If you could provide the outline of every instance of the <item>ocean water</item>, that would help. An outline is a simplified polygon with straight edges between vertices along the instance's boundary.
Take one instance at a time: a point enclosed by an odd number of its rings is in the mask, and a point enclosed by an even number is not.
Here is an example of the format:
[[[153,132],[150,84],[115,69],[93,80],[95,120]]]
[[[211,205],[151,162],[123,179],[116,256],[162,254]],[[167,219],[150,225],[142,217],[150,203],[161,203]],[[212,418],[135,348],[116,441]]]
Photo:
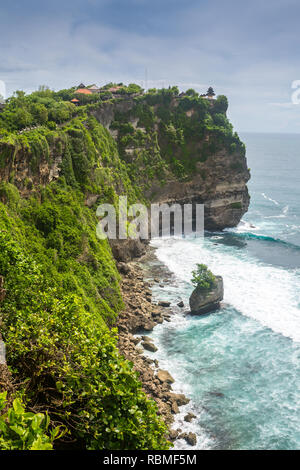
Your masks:
[[[185,316],[180,309],[175,307],[171,322],[156,326],[151,335],[159,349],[155,354],[150,355],[159,359],[161,368],[169,370],[176,380],[174,389],[186,393],[192,400],[176,418],[175,428],[196,432],[198,437],[197,448],[214,449],[300,449],[300,135],[244,134],[242,138],[246,144],[248,164],[251,170],[251,179],[248,185],[251,196],[251,204],[249,210],[237,228],[214,233],[207,233],[204,239],[168,239],[152,241],[159,261],[165,264],[173,274],[173,280],[163,288],[157,285],[152,289],[155,299],[169,299],[174,306],[182,298],[188,310],[188,299],[192,290],[191,273],[198,262],[207,264],[214,273],[223,275],[225,292],[223,308],[209,315],[195,317]],[[197,418],[190,424],[184,422],[183,417],[187,411],[193,411]],[[176,443],[176,448],[190,448],[185,442],[181,440]]]

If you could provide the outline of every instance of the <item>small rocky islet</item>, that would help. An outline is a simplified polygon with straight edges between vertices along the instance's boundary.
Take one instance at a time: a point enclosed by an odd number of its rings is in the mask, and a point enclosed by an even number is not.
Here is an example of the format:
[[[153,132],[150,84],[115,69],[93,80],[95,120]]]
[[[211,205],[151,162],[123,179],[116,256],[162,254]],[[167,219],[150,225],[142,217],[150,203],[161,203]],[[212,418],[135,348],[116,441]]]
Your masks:
[[[220,303],[223,299],[224,295],[223,277],[216,275],[214,285],[209,289],[203,290],[196,287],[189,298],[189,302],[191,314],[198,315],[205,314],[220,308]]]

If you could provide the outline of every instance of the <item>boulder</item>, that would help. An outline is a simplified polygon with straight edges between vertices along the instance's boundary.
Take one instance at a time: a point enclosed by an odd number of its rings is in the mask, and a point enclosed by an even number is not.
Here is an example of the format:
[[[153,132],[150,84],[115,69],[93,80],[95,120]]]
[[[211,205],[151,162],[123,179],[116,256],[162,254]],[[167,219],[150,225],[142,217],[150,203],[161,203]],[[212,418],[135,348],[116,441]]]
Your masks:
[[[197,437],[195,433],[190,432],[188,433],[183,433],[178,436],[179,439],[185,439],[188,444],[192,446],[195,446],[197,442]]]
[[[195,433],[190,432],[186,437],[185,439],[188,444],[192,446],[195,446],[197,442],[197,437]]]
[[[141,338],[139,337],[134,337],[133,340],[132,340],[135,345],[137,345],[141,340]]]
[[[177,414],[179,413],[179,409],[177,404],[176,401],[173,401],[172,405],[171,406],[171,411],[173,414]]]
[[[216,280],[215,285],[211,289],[207,290],[203,290],[196,287],[192,293],[189,300],[190,310],[191,308],[191,314],[204,314],[217,309],[220,307],[220,303],[223,299],[224,291],[223,284],[223,280],[221,276],[215,276]]]
[[[117,264],[118,271],[122,274],[127,275],[131,270],[128,264],[124,263],[125,262],[121,262]]]
[[[178,304],[177,302],[177,306],[181,308],[185,307],[184,306],[184,302],[181,300]]]
[[[157,373],[157,376],[160,381],[160,382],[165,383],[171,384],[175,381],[168,371],[163,370],[159,369]]]
[[[169,436],[170,440],[175,441],[178,436],[179,432],[178,434],[178,430],[175,430],[171,429],[169,433]]]
[[[152,331],[155,325],[155,323],[149,320],[144,324],[144,330],[148,331]]]
[[[152,352],[156,352],[158,349],[152,342],[148,341],[144,341],[141,343],[144,348],[145,349]]]
[[[150,336],[146,335],[142,335],[141,338],[142,341],[149,342],[153,342],[153,340]]]
[[[190,412],[184,417],[184,421],[189,422],[190,422],[194,419],[196,418],[196,414],[195,416],[194,414]]]
[[[158,305],[162,307],[169,307],[171,304],[171,302],[167,301],[159,301]]]
[[[170,392],[168,395],[168,396],[171,400],[175,400],[176,401],[178,406],[183,406],[189,403],[190,401],[189,397],[188,399],[184,394],[177,394],[173,392]]]
[[[161,324],[162,324],[164,320],[162,316],[158,317],[155,318],[156,323]]]

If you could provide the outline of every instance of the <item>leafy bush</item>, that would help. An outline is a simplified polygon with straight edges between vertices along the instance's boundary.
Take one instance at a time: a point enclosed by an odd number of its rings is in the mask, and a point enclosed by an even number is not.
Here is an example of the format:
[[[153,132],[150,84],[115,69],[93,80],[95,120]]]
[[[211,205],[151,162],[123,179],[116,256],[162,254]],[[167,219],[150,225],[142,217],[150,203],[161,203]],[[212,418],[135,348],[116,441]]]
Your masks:
[[[197,264],[197,266],[196,270],[192,271],[192,276],[193,276],[191,281],[196,288],[200,290],[208,290],[212,288],[215,284],[215,277],[205,264]]]
[[[223,95],[219,95],[217,99],[215,100],[214,105],[214,112],[219,113],[226,113],[226,112],[228,108],[228,102],[227,97]]]
[[[49,429],[50,419],[47,414],[26,412],[21,400],[18,398],[14,399],[12,406],[5,413],[6,401],[6,392],[0,393],[0,450],[53,450],[53,440],[60,438],[65,433],[59,426],[51,431]]]
[[[146,397],[132,364],[124,359],[118,352],[116,330],[108,330],[109,317],[114,318],[122,305],[119,292],[117,271],[107,242],[97,240],[95,230],[97,218],[88,218],[89,210],[76,202],[76,192],[60,190],[55,184],[52,192],[49,187],[42,196],[46,211],[32,200],[27,202],[28,208],[22,208],[24,221],[15,215],[10,217],[6,207],[0,204],[0,272],[4,277],[7,294],[0,307],[1,333],[6,344],[8,364],[12,369],[17,380],[24,385],[22,390],[31,407],[37,407],[39,411],[49,410],[50,422],[58,423],[69,430],[70,438],[79,442],[82,447],[92,449],[167,449],[169,445],[165,438],[166,427],[157,414],[157,405]],[[40,215],[41,231],[34,228],[36,211]],[[60,237],[59,246],[54,244],[53,233]],[[55,230],[49,233],[49,228],[55,219]],[[48,210],[50,199],[55,216]],[[17,237],[18,243],[12,237]]]

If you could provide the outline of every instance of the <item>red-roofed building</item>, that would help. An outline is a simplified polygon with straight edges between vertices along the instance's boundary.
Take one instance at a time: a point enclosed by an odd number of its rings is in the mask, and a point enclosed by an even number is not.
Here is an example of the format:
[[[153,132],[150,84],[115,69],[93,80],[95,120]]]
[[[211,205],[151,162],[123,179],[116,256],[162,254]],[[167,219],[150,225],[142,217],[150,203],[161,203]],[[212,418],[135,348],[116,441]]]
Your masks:
[[[71,100],[71,104],[72,103],[77,106],[78,106],[79,102],[79,100],[75,98]]]
[[[78,93],[87,95],[91,95],[93,93],[88,89],[84,88],[80,88],[76,90],[75,93]]]

